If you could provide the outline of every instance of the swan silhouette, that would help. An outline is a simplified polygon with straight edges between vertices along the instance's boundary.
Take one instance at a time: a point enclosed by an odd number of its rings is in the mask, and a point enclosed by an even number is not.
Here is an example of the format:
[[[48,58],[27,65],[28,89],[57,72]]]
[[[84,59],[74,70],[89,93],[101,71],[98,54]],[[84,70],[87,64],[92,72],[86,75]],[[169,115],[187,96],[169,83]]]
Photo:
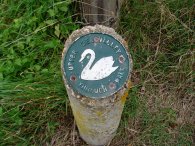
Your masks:
[[[87,49],[82,53],[81,58],[79,61],[79,62],[83,61],[83,60],[86,56],[86,55],[90,54],[91,56],[89,61],[82,71],[81,74],[81,79],[86,80],[100,80],[107,77],[112,73],[118,68],[118,66],[114,67],[113,66],[114,63],[113,58],[112,56],[106,57],[104,57],[99,60],[92,66],[93,63],[95,59],[95,53],[94,51],[90,49]]]

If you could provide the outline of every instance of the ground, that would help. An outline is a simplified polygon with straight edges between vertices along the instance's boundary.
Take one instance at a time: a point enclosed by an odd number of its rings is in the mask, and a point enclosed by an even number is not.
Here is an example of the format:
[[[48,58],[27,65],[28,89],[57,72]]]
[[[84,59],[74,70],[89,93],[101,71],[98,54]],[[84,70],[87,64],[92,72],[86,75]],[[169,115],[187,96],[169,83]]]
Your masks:
[[[87,144],[80,139],[63,83],[61,74],[60,63],[64,42],[71,32],[76,29],[82,27],[80,19],[75,11],[75,4],[70,1],[52,0],[47,1],[43,0],[38,1],[32,0],[15,1],[3,0],[0,3],[0,113],[0,145],[40,145],[71,146],[84,146]],[[194,74],[194,15],[195,13],[193,0],[158,0],[154,1],[134,0],[125,0],[121,10],[120,22],[117,31],[129,43],[129,49],[133,58],[134,68],[132,74],[132,87],[129,92],[118,130],[116,135],[109,145],[111,146],[162,145],[188,146],[195,145],[195,115]]]

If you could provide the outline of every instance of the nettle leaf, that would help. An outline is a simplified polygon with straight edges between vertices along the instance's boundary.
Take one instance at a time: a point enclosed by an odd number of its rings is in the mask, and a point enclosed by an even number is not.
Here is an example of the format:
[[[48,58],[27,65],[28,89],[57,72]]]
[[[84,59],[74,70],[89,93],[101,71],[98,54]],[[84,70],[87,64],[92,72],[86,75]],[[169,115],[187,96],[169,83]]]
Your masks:
[[[15,64],[19,66],[22,66],[22,62],[20,58],[18,58],[15,60]]]
[[[42,68],[41,73],[46,74],[50,71],[47,69],[43,69]]]
[[[44,48],[48,49],[49,48],[56,48],[60,43],[60,41],[56,39],[54,39],[46,43],[46,45],[44,45]]]
[[[22,42],[18,42],[17,45],[18,48],[22,50],[24,49],[24,43]]]
[[[20,27],[22,23],[22,19],[24,18],[21,17],[17,19],[14,19],[14,24],[15,22],[14,26],[15,28],[19,28]]]
[[[55,32],[54,30],[55,35],[59,38],[60,34],[59,24],[58,23],[55,27]]]
[[[37,22],[38,20],[38,18],[34,16],[32,18],[31,16],[29,20],[28,18],[28,21],[26,23],[27,25],[31,25]]]
[[[56,20],[54,19],[50,20],[47,20],[43,22],[47,24],[49,25],[52,25],[56,23]]]
[[[27,44],[31,43],[32,36],[28,36],[27,38],[26,36],[26,42]]]
[[[9,48],[10,54],[15,55],[15,52],[13,48],[11,46],[10,50]]]
[[[11,59],[9,60],[14,59],[15,55],[9,54],[7,55],[7,59]]]
[[[65,12],[69,11],[68,10],[68,9],[67,5],[64,5],[60,7],[59,6],[59,10]]]
[[[56,16],[55,15],[55,10],[54,9],[50,9],[47,11],[50,17]]]
[[[35,70],[38,71],[42,68],[41,67],[40,65],[34,65]]]
[[[22,60],[22,64],[24,64],[28,62],[28,60],[31,60],[27,58],[23,58]]]
[[[68,8],[69,4],[73,1],[71,0],[67,0],[63,2],[58,5],[57,6],[58,9],[63,12],[67,12],[69,8],[69,6]]]
[[[66,35],[64,36],[68,35],[69,32],[65,25],[60,25],[60,29],[63,35]]]

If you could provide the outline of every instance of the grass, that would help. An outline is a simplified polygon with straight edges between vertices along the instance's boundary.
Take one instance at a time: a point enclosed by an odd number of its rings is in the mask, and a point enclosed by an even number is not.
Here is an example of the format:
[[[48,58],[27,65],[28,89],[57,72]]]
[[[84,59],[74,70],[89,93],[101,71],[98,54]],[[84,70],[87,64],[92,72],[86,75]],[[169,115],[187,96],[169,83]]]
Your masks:
[[[136,1],[131,1],[125,1],[122,11],[122,16],[120,24],[119,32],[128,40],[134,62],[134,70],[132,78],[134,85],[130,93],[123,115],[123,119],[121,124],[121,128],[123,131],[119,137],[126,137],[121,141],[121,145],[194,145],[194,125],[195,117],[194,110],[195,102],[193,90],[194,86],[193,81],[194,45],[194,34],[193,5],[193,1],[156,1],[152,2]]]
[[[190,146],[195,144],[195,123],[194,74],[194,4],[192,0],[167,0],[161,1],[125,0],[121,12],[120,26],[117,31],[128,41],[134,64],[134,69],[132,75],[133,88],[129,91],[129,97],[125,105],[119,129],[116,136],[109,146],[129,145],[165,145]],[[72,31],[78,28],[77,20],[71,18],[75,14],[73,5],[68,1],[52,0],[46,1],[42,0],[38,1],[33,0],[15,1],[5,1],[1,0],[0,7],[1,10],[0,15],[0,130],[0,145],[79,145],[86,145],[80,138],[75,126],[66,92],[62,80],[60,70],[60,62],[64,41]]]
[[[31,1],[1,1],[0,9],[2,10],[0,13],[0,130],[0,145],[43,145],[50,142],[51,138],[55,132],[55,130],[59,125],[60,120],[70,113],[66,92],[63,85],[60,69],[60,63],[61,53],[65,38],[74,30],[79,27],[72,21],[72,14],[68,11],[70,8],[70,1],[38,1],[33,0]]]

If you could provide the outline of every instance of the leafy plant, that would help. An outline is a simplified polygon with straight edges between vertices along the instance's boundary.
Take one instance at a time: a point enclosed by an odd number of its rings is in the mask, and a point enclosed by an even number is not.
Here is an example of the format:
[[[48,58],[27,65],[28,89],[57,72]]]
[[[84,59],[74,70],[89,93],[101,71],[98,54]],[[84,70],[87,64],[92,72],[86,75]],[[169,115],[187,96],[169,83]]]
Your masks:
[[[78,27],[72,20],[71,0],[62,1],[60,0],[38,0],[21,0],[17,1],[13,0],[4,1],[0,1],[0,85],[0,145],[30,145],[34,144],[41,145],[49,141],[58,125],[59,119],[67,114],[68,105],[66,98],[67,96],[62,82],[60,64],[64,41],[72,31],[78,28]]]
[[[22,78],[31,79],[39,75],[47,73],[47,72],[52,73],[55,71],[55,64],[59,63],[60,57],[60,52],[63,48],[64,41],[67,37],[71,31],[75,30],[78,27],[72,21],[71,13],[68,11],[71,0],[63,1],[58,0],[54,2],[53,0],[47,1],[42,0],[40,1],[34,1],[36,0],[28,1],[26,0],[17,2],[15,1],[2,1],[0,6],[1,10],[0,17],[0,46],[1,50],[0,57],[1,57],[0,64],[0,75],[1,79],[11,79],[13,80]]]

